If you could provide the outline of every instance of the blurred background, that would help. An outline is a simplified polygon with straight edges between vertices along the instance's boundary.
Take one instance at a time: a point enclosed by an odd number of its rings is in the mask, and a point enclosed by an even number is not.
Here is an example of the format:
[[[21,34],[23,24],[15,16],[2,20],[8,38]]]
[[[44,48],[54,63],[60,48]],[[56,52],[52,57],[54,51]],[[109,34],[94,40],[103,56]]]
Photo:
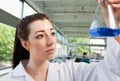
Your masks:
[[[66,62],[84,62],[88,63],[95,62],[97,63],[104,58],[104,52],[106,48],[106,39],[104,38],[94,38],[90,37],[89,32],[89,30],[95,16],[95,13],[97,9],[97,4],[96,0],[1,0],[0,3],[0,76],[2,76],[9,72],[11,69],[11,63],[13,48],[14,39],[16,27],[16,24],[24,17],[31,14],[38,13],[44,13],[46,14],[53,20],[54,24],[53,24],[56,30],[56,36],[58,41],[57,44],[56,52],[54,57],[55,58],[49,61],[51,62],[59,62],[57,63]],[[102,14],[98,14],[98,16],[100,15]]]

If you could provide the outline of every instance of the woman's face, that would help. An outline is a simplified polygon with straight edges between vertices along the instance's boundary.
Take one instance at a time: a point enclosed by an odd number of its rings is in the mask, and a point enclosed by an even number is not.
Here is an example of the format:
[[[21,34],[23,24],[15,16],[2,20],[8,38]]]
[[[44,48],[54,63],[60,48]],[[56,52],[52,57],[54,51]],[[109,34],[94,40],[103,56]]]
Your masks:
[[[28,49],[30,53],[30,58],[37,60],[48,60],[52,58],[53,58],[56,46],[57,40],[56,42],[55,31],[51,23],[46,19],[43,20],[37,20],[33,22],[30,24],[29,25],[30,33],[28,39]]]

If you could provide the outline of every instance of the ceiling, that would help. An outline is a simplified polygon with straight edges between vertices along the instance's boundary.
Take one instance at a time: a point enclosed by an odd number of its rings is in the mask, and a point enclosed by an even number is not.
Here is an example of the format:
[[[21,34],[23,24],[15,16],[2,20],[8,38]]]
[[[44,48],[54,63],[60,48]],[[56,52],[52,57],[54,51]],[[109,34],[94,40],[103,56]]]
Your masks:
[[[54,22],[55,23],[55,27],[64,35],[68,37],[89,37],[89,32],[88,34],[89,28],[93,19],[96,8],[97,5],[96,0],[26,0],[26,4],[27,3],[32,7],[38,12],[42,13],[46,13]]]

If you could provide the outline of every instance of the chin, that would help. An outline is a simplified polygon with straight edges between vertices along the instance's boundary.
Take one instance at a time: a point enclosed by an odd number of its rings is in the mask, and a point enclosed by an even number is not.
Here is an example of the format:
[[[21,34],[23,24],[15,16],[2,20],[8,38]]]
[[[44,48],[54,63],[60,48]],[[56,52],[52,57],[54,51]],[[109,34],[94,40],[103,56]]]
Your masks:
[[[54,58],[54,55],[52,55],[48,57],[48,60],[50,60]]]

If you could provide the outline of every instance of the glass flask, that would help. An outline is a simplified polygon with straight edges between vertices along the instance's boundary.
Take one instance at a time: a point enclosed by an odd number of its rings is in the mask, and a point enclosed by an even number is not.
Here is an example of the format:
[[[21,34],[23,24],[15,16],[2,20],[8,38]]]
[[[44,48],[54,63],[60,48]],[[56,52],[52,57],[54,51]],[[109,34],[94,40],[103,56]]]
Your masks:
[[[104,13],[103,15],[101,8],[102,10],[100,3],[98,3],[95,13],[95,15],[93,19],[93,21],[90,27],[89,34],[92,38],[98,37],[99,38],[114,37],[118,36],[120,34],[120,30],[116,21],[115,16],[114,18],[114,13],[112,8],[108,3],[107,5],[108,9],[107,7],[108,11],[108,13],[106,13],[108,16],[108,25],[105,24],[105,22]]]

